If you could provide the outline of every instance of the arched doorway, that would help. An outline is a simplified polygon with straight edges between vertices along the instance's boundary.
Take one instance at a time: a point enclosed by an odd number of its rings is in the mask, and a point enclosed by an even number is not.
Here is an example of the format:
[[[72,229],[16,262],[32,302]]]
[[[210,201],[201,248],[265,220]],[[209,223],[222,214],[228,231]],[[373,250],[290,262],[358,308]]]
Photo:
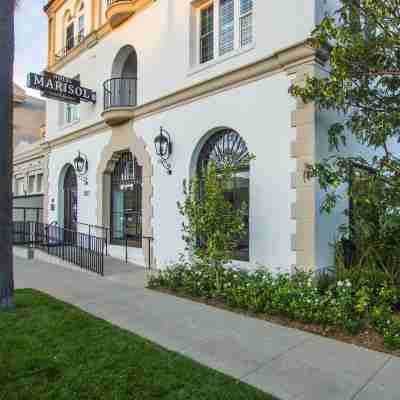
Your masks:
[[[217,168],[224,166],[229,166],[233,168],[235,172],[229,189],[225,193],[225,198],[232,204],[235,209],[242,209],[245,204],[245,216],[246,236],[239,242],[234,254],[236,260],[249,261],[249,212],[250,190],[250,162],[249,152],[246,144],[242,137],[236,132],[230,129],[225,128],[217,131],[209,137],[201,148],[197,162],[196,172],[200,177],[204,168],[207,168],[210,162],[214,162]]]
[[[124,151],[116,154],[118,158],[111,176],[111,243],[119,245],[127,245],[130,247],[142,248],[142,168],[130,151]]]
[[[70,230],[75,231],[77,230],[78,216],[78,201],[77,178],[76,173],[74,168],[71,164],[67,168],[64,179],[63,189],[64,193],[64,219],[63,224],[64,228]]]

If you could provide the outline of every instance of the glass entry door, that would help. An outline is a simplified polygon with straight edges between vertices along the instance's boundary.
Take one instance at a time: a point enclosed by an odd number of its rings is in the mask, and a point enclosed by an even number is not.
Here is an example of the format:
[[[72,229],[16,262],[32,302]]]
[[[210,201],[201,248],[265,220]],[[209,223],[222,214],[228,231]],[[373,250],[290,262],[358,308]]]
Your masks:
[[[128,246],[140,248],[142,245],[142,169],[133,158],[131,152],[124,152],[120,154],[120,158],[115,168],[112,176],[111,221],[111,235],[112,243],[122,245],[128,244]]]

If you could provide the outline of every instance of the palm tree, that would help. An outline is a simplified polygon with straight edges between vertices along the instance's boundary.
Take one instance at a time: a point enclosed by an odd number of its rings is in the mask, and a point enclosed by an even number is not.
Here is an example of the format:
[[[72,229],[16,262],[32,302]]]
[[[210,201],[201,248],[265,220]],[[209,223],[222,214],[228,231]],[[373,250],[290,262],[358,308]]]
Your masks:
[[[14,54],[14,13],[16,4],[18,0],[0,0],[0,54],[1,58],[0,67],[0,310],[9,310],[14,308],[13,252],[12,247],[13,243],[12,226],[12,176],[13,154],[13,76]]]

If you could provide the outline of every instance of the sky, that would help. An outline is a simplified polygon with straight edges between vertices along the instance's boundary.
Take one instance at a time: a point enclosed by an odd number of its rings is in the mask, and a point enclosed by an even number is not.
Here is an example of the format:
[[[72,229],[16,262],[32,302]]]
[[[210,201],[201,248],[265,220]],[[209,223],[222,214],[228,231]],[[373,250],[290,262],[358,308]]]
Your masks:
[[[29,72],[35,72],[40,73],[46,67],[47,61],[47,16],[43,11],[43,7],[47,2],[47,0],[21,0],[20,5],[16,13],[15,20],[15,52],[14,81],[25,89],[26,87],[26,77]],[[27,90],[28,94],[39,97],[39,91]]]

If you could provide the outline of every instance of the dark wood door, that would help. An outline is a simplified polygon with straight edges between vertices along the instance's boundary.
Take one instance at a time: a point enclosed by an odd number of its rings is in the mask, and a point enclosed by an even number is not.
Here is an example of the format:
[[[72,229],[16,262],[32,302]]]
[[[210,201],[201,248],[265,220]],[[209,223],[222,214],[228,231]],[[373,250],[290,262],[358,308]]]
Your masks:
[[[64,228],[71,231],[77,231],[77,215],[78,207],[77,184],[77,179],[76,174],[74,169],[71,165],[66,172],[64,183]]]

